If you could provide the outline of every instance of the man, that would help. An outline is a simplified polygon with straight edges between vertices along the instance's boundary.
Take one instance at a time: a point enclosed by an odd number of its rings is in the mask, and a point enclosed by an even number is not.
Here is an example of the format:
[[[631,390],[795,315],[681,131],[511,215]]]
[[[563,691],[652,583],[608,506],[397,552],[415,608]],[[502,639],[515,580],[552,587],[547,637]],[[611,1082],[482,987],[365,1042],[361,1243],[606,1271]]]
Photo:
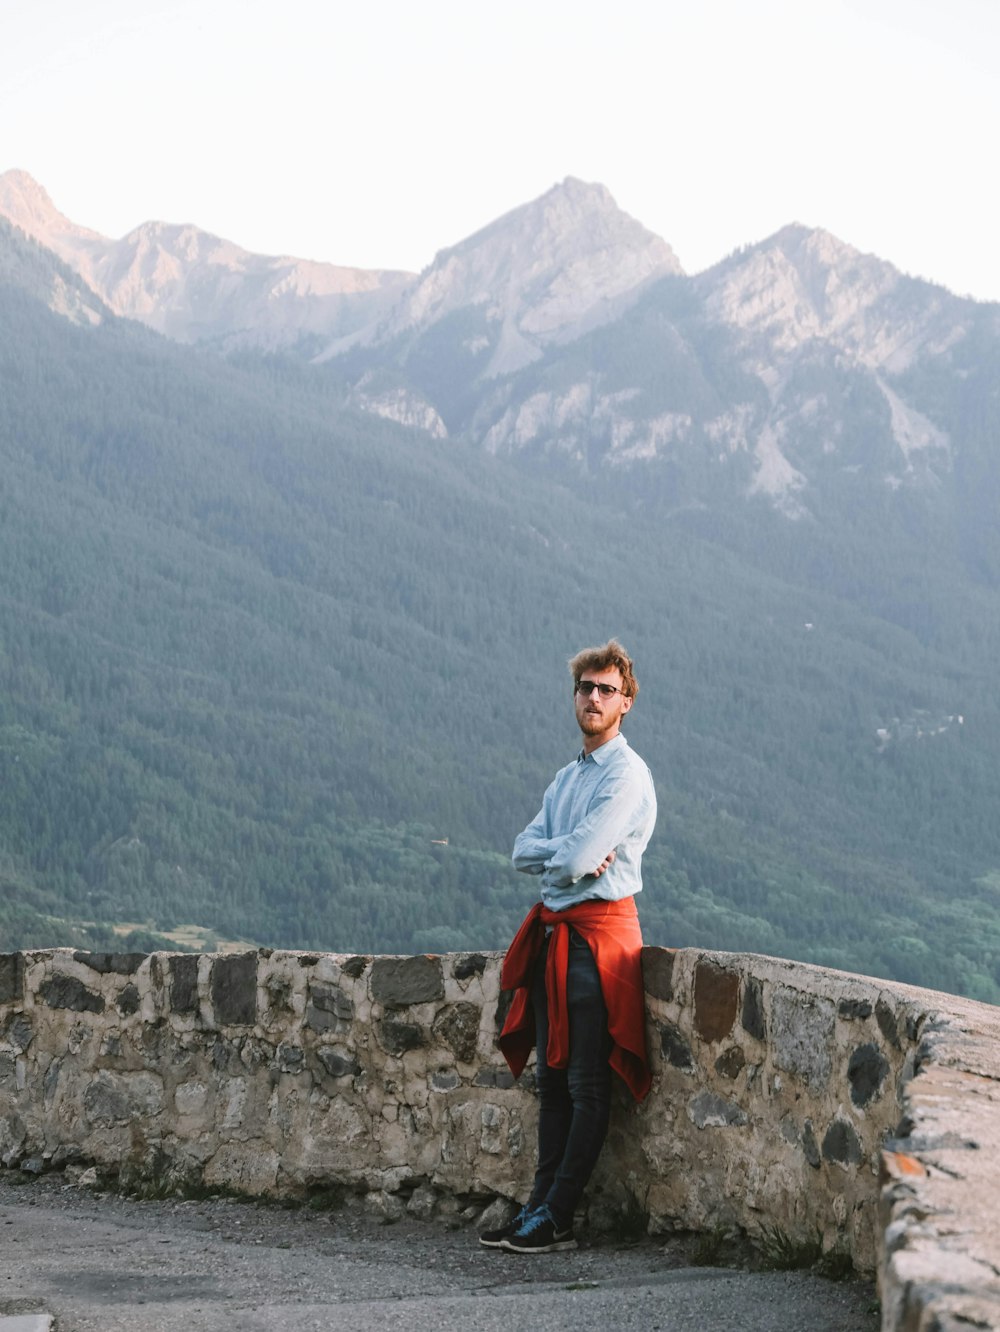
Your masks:
[[[630,749],[619,728],[639,692],[631,659],[617,640],[583,651],[570,661],[577,721],[584,743],[578,758],[561,770],[546,791],[539,814],[516,839],[512,861],[518,870],[541,877],[541,900],[530,912],[509,949],[500,978],[503,989],[516,991],[499,1043],[515,1075],[520,1075],[534,1040],[539,1098],[538,1162],[530,1198],[509,1225],[479,1236],[484,1245],[524,1254],[576,1248],[572,1218],[604,1143],[609,1119],[612,1069],[621,1075],[638,1101],[649,1089],[640,953],[642,941],[634,899],[641,888],[641,857],[653,830],[657,800],[646,764]]]

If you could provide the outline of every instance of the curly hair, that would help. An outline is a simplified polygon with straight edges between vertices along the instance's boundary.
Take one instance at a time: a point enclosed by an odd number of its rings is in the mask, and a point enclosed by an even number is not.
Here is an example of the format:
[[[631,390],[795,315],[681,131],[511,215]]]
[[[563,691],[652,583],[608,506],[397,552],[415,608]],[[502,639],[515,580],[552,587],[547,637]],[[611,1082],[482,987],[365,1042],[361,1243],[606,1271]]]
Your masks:
[[[622,678],[622,692],[625,696],[633,699],[637,696],[639,687],[634,674],[633,662],[623,646],[616,639],[612,639],[602,646],[587,648],[579,652],[569,660],[568,665],[574,680],[574,684],[578,683],[586,671],[602,671],[618,668]]]

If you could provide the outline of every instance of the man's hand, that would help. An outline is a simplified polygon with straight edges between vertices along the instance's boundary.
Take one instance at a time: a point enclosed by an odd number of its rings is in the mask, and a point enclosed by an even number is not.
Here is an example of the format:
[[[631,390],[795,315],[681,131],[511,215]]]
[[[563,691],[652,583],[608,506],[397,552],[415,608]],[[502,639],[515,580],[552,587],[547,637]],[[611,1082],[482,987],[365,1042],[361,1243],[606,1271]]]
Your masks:
[[[616,854],[613,849],[593,872],[594,877],[600,877],[610,866],[616,858]]]

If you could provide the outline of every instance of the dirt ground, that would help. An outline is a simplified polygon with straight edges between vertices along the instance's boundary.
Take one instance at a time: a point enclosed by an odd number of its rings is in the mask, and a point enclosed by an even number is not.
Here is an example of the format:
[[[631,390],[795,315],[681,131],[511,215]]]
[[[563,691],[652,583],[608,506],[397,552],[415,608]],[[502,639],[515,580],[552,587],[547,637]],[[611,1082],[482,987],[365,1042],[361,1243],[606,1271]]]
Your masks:
[[[380,1225],[356,1200],[331,1211],[228,1199],[138,1201],[71,1185],[59,1174],[28,1180],[14,1172],[0,1172],[0,1316],[48,1313],[58,1332],[213,1332],[224,1328],[260,1332],[305,1332],[310,1329],[392,1332],[396,1329],[477,1330],[568,1329],[579,1332],[634,1329],[653,1332],[878,1332],[878,1314],[873,1287],[863,1281],[830,1282],[810,1272],[759,1271],[693,1265],[699,1242],[692,1237],[626,1242],[584,1241],[578,1251],[529,1257],[484,1249],[468,1216]]]

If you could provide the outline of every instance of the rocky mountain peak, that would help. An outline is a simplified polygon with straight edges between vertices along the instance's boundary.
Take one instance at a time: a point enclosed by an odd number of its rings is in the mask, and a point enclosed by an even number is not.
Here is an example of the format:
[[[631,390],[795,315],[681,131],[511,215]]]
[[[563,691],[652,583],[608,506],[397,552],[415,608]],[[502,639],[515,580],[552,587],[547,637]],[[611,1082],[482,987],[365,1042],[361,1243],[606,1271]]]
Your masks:
[[[766,337],[773,353],[792,355],[813,339],[822,339],[871,368],[904,369],[928,338],[941,337],[941,319],[961,322],[961,300],[925,285],[928,296],[909,311],[900,296],[909,280],[891,264],[860,251],[824,230],[791,224],[759,244],[737,252],[698,279],[710,316],[722,322]]]
[[[15,170],[0,175],[0,217],[4,217],[70,266],[112,312],[134,318],[181,342],[212,341],[226,347],[249,345],[273,348],[350,332],[380,317],[391,305],[401,287],[413,282],[412,274],[362,270],[292,258],[255,255],[192,224],[147,221],[116,241],[73,223],[59,212],[44,189],[26,172]]]
[[[425,328],[460,309],[478,308],[485,317],[484,335],[493,348],[485,376],[513,371],[538,358],[547,343],[568,341],[619,316],[651,281],[683,270],[669,245],[619,209],[606,187],[568,178],[537,199],[511,211],[454,246],[441,251],[400,303],[378,340],[388,340],[410,330]]]
[[[34,239],[63,255],[53,241],[62,236],[74,235],[79,237],[98,238],[97,233],[78,226],[63,215],[56,207],[46,190],[26,170],[12,169],[0,174],[0,213]]]
[[[26,230],[19,218],[43,224],[57,211],[46,191],[29,173],[19,169],[12,169],[0,174],[0,208],[9,219]]]
[[[537,199],[513,209],[455,246],[439,252],[438,260],[454,254],[470,254],[495,246],[509,249],[522,248],[525,242],[539,254],[555,249],[565,252],[601,244],[644,243],[655,242],[670,259],[674,271],[680,271],[680,266],[669,247],[619,208],[605,186],[568,177]]]

